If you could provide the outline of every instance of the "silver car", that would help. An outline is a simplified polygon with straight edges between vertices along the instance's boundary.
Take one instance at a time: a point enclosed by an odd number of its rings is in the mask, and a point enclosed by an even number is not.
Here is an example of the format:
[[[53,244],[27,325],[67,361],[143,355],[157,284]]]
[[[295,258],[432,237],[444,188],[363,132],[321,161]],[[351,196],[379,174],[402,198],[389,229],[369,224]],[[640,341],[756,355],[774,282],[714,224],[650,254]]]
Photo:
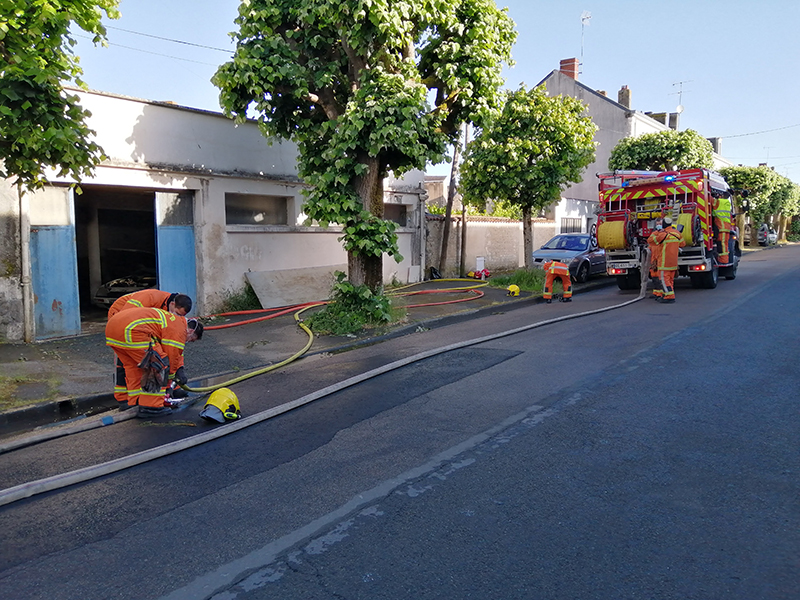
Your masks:
[[[570,233],[556,235],[539,249],[532,253],[534,267],[542,268],[544,262],[551,260],[556,260],[568,265],[571,277],[576,283],[584,283],[591,275],[606,274],[606,263],[605,250],[597,247],[595,239],[589,233]]]

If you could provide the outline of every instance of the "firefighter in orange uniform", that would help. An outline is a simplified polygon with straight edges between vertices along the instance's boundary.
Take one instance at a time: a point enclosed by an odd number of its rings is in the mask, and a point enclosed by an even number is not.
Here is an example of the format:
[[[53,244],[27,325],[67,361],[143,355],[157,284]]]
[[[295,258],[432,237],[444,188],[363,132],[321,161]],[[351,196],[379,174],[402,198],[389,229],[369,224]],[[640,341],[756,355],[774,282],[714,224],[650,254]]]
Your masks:
[[[654,230],[647,239],[648,246],[650,250],[650,266],[649,273],[653,283],[653,293],[651,297],[659,301],[663,296],[663,290],[659,279],[658,270],[658,264],[661,257],[661,246],[656,243],[656,235],[663,227],[661,219],[658,219]]]
[[[572,290],[569,270],[567,265],[553,259],[542,264],[546,274],[543,296],[548,304],[552,302],[553,286],[556,277],[560,278],[563,290],[562,302],[571,302]]]
[[[122,310],[133,308],[158,308],[172,313],[179,316],[185,316],[192,308],[192,301],[190,297],[183,294],[166,292],[152,288],[127,294],[117,299],[109,309],[108,315],[109,319]],[[122,362],[115,354],[115,396],[126,397],[126,379],[125,370]],[[126,399],[119,404],[122,410],[126,410],[129,406]]]
[[[113,303],[109,309],[108,316],[109,319],[121,310],[137,307],[147,307],[158,308],[180,316],[184,316],[190,312],[192,307],[192,301],[190,297],[183,294],[166,292],[151,288],[131,293],[120,297]]]
[[[663,292],[663,296],[660,300],[661,303],[675,303],[674,282],[675,274],[678,268],[678,262],[679,248],[684,247],[686,244],[681,233],[672,226],[672,219],[666,216],[663,220],[663,230],[655,232],[655,243],[661,247],[658,263],[658,270]]]
[[[183,316],[173,314],[157,308],[145,307],[137,307],[120,311],[109,319],[106,328],[106,344],[112,348],[124,366],[126,390],[122,391],[115,388],[115,397],[121,404],[125,402],[129,406],[139,406],[139,417],[158,416],[171,413],[171,409],[164,404],[166,386],[155,392],[146,392],[142,387],[143,369],[138,366],[151,346],[166,363],[168,359],[169,374],[178,384],[185,384],[187,380],[183,366],[183,351],[187,342],[202,338],[202,325],[193,318],[189,324]]]
[[[717,230],[718,240],[720,244],[719,251],[719,263],[726,266],[730,261],[729,250],[730,240],[732,232],[732,223],[733,215],[731,198],[715,198],[712,200],[714,225]]]

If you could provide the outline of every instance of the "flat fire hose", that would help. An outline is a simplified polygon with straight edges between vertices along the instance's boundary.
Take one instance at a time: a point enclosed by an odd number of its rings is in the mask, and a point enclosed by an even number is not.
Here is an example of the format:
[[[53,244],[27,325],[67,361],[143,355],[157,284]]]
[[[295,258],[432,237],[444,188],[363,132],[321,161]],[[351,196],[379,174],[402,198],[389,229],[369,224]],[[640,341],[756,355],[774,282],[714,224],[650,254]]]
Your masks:
[[[395,361],[336,383],[287,403],[229,423],[207,432],[103,463],[0,490],[0,506],[10,504],[19,500],[104,476],[183,450],[197,446],[262,422],[378,376],[425,359],[454,350],[483,343],[559,322],[614,310],[635,303],[645,297],[649,271],[642,268],[641,289],[637,297],[622,303],[602,308],[545,320],[517,328],[437,348]],[[646,258],[649,265],[649,253]]]

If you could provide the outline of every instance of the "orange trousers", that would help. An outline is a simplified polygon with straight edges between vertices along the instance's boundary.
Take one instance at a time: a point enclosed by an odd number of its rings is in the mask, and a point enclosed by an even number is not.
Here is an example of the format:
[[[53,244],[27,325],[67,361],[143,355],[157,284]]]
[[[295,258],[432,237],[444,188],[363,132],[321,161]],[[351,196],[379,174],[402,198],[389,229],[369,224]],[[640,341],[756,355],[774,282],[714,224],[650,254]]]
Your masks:
[[[146,353],[146,349],[137,348],[129,349],[116,347],[114,351],[118,362],[121,362],[125,378],[125,388],[121,386],[119,381],[115,382],[114,395],[116,400],[120,402],[127,402],[130,407],[138,405],[153,408],[159,408],[164,406],[165,386],[160,392],[152,393],[145,392],[141,387],[141,382],[144,372],[138,366]]]
[[[659,270],[659,278],[662,285],[663,295],[663,299],[675,299],[674,286],[674,280],[677,270]]]
[[[719,260],[720,264],[729,264],[729,249],[730,231],[719,230],[719,239],[721,246],[721,250],[719,254]]]
[[[571,298],[572,294],[571,280],[569,274],[557,273],[552,273],[548,270],[545,281],[543,293],[543,297],[545,300],[552,299],[554,281],[556,277],[560,278],[563,289],[563,298]]]

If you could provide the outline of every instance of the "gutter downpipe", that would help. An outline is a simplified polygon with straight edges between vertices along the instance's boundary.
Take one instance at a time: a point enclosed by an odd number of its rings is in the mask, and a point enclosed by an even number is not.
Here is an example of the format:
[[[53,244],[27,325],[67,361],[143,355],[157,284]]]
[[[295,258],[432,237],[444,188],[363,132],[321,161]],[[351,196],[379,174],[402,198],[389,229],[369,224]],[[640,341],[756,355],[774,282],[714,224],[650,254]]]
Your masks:
[[[34,339],[33,297],[31,285],[30,227],[29,206],[28,196],[22,188],[21,182],[17,186],[19,201],[20,245],[21,280],[23,311],[23,338],[26,343],[32,343]]]

